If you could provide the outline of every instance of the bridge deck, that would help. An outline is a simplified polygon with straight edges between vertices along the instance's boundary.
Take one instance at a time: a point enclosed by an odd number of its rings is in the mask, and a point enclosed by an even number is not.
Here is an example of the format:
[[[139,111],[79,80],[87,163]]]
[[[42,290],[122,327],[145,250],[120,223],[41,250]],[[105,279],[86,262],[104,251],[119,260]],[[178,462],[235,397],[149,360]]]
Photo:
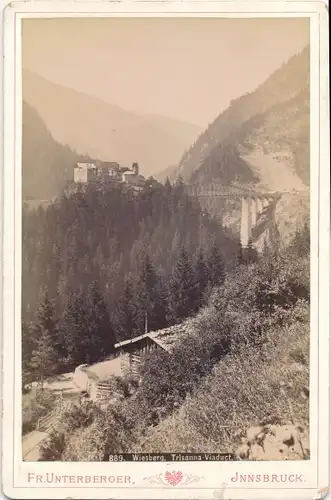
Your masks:
[[[274,192],[259,191],[255,190],[234,188],[229,189],[219,186],[204,186],[186,185],[185,188],[185,192],[190,196],[195,196],[199,198],[234,198],[238,197],[241,198],[248,197],[255,198],[253,197],[268,198],[276,198],[282,195],[309,195],[309,191],[303,191],[285,190]]]

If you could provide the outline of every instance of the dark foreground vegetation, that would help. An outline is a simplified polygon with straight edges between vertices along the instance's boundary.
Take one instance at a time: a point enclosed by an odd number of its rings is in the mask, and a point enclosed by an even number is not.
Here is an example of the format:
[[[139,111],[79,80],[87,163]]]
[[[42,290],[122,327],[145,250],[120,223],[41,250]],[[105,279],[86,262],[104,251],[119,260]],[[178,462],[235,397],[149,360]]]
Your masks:
[[[127,378],[118,383],[119,397],[102,410],[90,402],[77,405],[64,414],[61,425],[44,445],[42,452],[42,460],[107,461],[111,453],[139,451],[173,452],[178,451],[199,452],[233,451],[240,441],[248,426],[293,424],[308,429],[309,364],[309,232],[306,228],[296,235],[291,245],[286,249],[267,252],[255,262],[240,264],[228,272],[223,283],[213,289],[208,302],[198,313],[198,322],[172,353],[158,352],[152,354],[143,367],[141,384],[134,391],[130,390],[133,381]],[[300,458],[307,458],[308,450],[303,449]]]

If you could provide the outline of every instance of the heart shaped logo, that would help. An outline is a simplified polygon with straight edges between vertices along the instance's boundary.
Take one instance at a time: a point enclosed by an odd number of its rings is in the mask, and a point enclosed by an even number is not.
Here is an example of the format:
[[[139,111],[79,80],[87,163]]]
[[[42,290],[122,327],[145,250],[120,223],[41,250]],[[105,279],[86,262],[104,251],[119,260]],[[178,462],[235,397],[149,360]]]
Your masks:
[[[168,483],[173,486],[175,486],[179,484],[182,480],[183,479],[183,475],[181,471],[174,471],[170,472],[168,470],[165,474],[165,478]]]

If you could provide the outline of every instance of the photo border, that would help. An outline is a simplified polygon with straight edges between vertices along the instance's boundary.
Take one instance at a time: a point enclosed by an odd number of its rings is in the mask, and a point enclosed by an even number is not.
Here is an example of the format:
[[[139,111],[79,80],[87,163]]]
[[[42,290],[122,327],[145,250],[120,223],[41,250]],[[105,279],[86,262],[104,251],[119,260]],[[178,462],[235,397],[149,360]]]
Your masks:
[[[329,176],[328,23],[327,9],[323,2],[276,2],[272,1],[248,2],[223,1],[115,2],[61,1],[43,2],[33,1],[29,2],[13,2],[6,7],[4,14],[4,52],[5,56],[4,109],[3,225],[4,231],[3,260],[3,306],[2,313],[4,386],[3,391],[3,463],[2,473],[4,493],[12,498],[80,498],[84,487],[84,498],[109,498],[109,493],[114,498],[189,498],[214,498],[225,498],[229,495],[231,499],[283,498],[285,491],[287,498],[309,498],[320,489],[329,485],[329,297],[330,271],[330,232],[329,209],[330,205]],[[310,420],[311,454],[317,460],[301,461],[281,461],[212,463],[174,462],[164,464],[156,463],[83,463],[89,469],[106,470],[112,466],[112,474],[127,475],[129,469],[136,484],[131,486],[101,487],[34,486],[27,483],[27,470],[45,473],[51,469],[64,469],[59,474],[66,474],[68,469],[79,470],[79,462],[23,462],[21,458],[21,361],[20,323],[21,311],[21,212],[22,208],[21,149],[22,112],[21,51],[21,20],[25,18],[46,17],[91,17],[306,17],[310,18],[311,63],[310,68],[311,107],[310,134],[310,181],[311,273],[311,313]],[[223,475],[222,479],[211,487],[194,486],[162,488],[148,485],[141,479],[146,475],[151,476],[174,468],[200,476],[207,467],[208,484]],[[296,487],[292,484],[276,487],[261,483],[256,487],[253,483],[235,487],[231,480],[235,471],[244,466],[252,474],[303,474],[309,487]],[[316,475],[311,479],[311,464],[316,465]],[[317,431],[316,440],[312,439],[312,428]],[[98,471],[94,474],[110,474]],[[324,332],[320,336],[321,324]]]

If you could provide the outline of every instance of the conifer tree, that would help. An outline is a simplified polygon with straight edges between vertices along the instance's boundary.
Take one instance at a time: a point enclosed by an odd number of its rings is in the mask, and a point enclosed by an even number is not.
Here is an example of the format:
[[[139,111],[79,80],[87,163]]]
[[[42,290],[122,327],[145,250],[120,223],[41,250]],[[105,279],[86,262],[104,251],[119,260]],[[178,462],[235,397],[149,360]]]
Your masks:
[[[203,250],[200,248],[195,265],[194,271],[196,284],[196,307],[198,308],[202,306],[204,299],[204,295],[207,289],[208,284],[209,280],[209,275],[207,266],[205,262]]]
[[[195,284],[194,274],[192,270],[192,266],[186,250],[183,246],[179,253],[178,259],[174,267],[172,277],[169,286],[169,295],[170,317],[173,322],[178,322],[191,315],[195,308],[196,287]]]
[[[181,174],[179,174],[176,179],[175,184],[176,187],[179,188],[177,187],[183,188],[184,184],[183,178]]]
[[[36,329],[33,324],[24,322],[22,322],[22,388],[24,392],[26,386],[31,383],[35,374],[33,364],[33,356],[36,345]]]
[[[147,325],[149,331],[156,330],[164,328],[168,325],[168,297],[167,290],[162,279],[161,275],[156,273],[156,281],[154,289],[151,295],[151,310],[149,316],[149,322]]]
[[[161,277],[157,273],[148,254],[143,259],[141,266],[140,276],[137,286],[137,302],[139,310],[139,317],[140,331],[142,332],[147,328],[148,331],[159,329],[165,327],[167,323],[167,298]]]
[[[248,245],[243,251],[243,253],[244,261],[248,264],[252,263],[257,261],[258,257],[258,255],[256,249],[253,247],[252,242],[251,240],[248,241]]]
[[[39,384],[40,384],[42,390],[43,390],[45,377],[53,375],[56,371],[56,352],[52,345],[50,336],[46,330],[38,329],[35,343],[35,347],[32,353],[31,366],[37,375]]]
[[[55,349],[59,349],[59,344],[58,333],[57,322],[54,317],[55,313],[55,307],[54,300],[50,300],[47,288],[43,294],[37,313],[37,324],[42,330],[47,331],[53,343]]]
[[[164,187],[165,195],[169,195],[171,191],[172,187],[169,179],[167,176],[165,183],[164,182]]]
[[[301,229],[297,229],[293,238],[290,245],[290,249],[294,252],[300,257],[309,255],[310,249],[310,232],[309,225],[307,221]]]
[[[88,329],[88,320],[86,308],[86,298],[83,292],[74,292],[70,294],[68,300],[60,327],[65,346],[65,361],[70,367],[74,367],[80,364],[87,362],[87,351],[89,330]]]
[[[139,333],[137,306],[134,299],[133,290],[133,285],[132,281],[128,278],[126,278],[123,293],[120,300],[118,302],[116,312],[116,332],[118,336],[121,340],[132,338],[138,335]]]
[[[145,190],[135,195],[119,186],[110,185],[102,189],[91,186],[64,196],[47,209],[42,207],[37,211],[24,211],[23,218],[23,319],[27,322],[35,318],[40,292],[47,281],[47,274],[51,285],[48,298],[56,300],[56,316],[62,318],[71,294],[76,294],[82,284],[86,291],[90,283],[96,279],[100,281],[100,291],[111,312],[118,298],[116,291],[124,286],[125,277],[129,269],[140,280],[140,260],[136,257],[147,250],[158,273],[158,296],[163,297],[161,303],[167,300],[168,283],[181,246],[185,246],[191,258],[195,253],[198,245],[209,247],[209,234],[214,231],[225,257],[234,255],[232,237],[228,234],[206,214],[202,217],[198,205],[185,195],[185,188],[180,179],[175,187],[168,182],[163,186]],[[66,358],[67,353],[61,353],[66,342],[60,340],[61,330],[57,339],[52,340],[53,345],[60,353],[59,358]],[[82,317],[77,323],[82,322],[82,326],[77,329],[77,336],[85,336],[86,332],[84,313],[77,311]],[[160,278],[166,280],[166,288]],[[164,313],[156,314],[160,319]],[[69,339],[74,336],[68,331]]]
[[[114,352],[115,337],[108,310],[100,290],[99,285],[95,280],[88,288],[87,299],[87,321],[88,327],[87,354],[88,364],[102,359],[106,355],[108,355]]]
[[[53,375],[56,371],[57,367],[59,347],[58,340],[58,333],[57,324],[54,318],[54,306],[48,297],[48,293],[46,291],[38,309],[37,316],[37,320],[33,328],[33,346],[30,366],[37,376],[42,390],[43,388],[45,377]]]
[[[219,286],[223,284],[225,277],[225,268],[223,259],[221,254],[215,242],[211,249],[207,264],[210,284],[212,286]]]
[[[173,189],[171,183],[170,184],[169,178],[167,178],[163,187],[161,191],[161,212],[160,219],[159,223],[163,226],[168,224],[170,219],[172,210],[171,211],[172,201],[172,195]],[[163,232],[164,234],[164,229]]]

